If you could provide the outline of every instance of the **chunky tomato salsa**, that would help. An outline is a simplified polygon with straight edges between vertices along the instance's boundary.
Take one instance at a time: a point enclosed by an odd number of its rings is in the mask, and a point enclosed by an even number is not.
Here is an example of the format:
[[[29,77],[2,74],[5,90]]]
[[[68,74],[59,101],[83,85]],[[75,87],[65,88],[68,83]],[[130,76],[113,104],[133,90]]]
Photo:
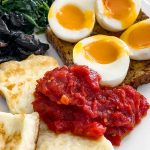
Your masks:
[[[35,94],[35,100],[33,103],[34,110],[38,112],[42,120],[48,125],[49,129],[54,131],[57,133],[65,132],[69,131],[76,135],[84,136],[90,138],[97,139],[104,134],[114,145],[119,145],[122,138],[134,128],[136,124],[140,122],[142,117],[146,114],[149,107],[147,100],[143,96],[130,86],[125,85],[114,88],[100,86],[101,76],[100,78],[99,74],[85,66],[74,65],[69,67],[65,66],[60,68],[57,68],[51,71],[47,72],[43,78],[37,81],[37,84]]]

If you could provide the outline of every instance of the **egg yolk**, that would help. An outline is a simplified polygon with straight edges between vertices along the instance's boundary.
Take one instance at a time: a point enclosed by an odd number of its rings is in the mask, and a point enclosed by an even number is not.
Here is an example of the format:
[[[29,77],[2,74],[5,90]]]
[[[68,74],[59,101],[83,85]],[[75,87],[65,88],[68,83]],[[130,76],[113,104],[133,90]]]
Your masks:
[[[138,50],[142,49],[140,48],[145,48],[150,47],[150,24],[143,24],[139,26],[132,31],[130,33],[128,37],[128,44],[132,47]]]
[[[119,58],[121,54],[121,50],[120,46],[119,46],[114,42],[109,41],[105,40],[104,42],[104,40],[100,40],[100,41],[93,42],[85,46],[84,47],[84,54],[86,58],[87,59],[91,61],[94,61],[101,64],[107,64],[111,63],[115,61]]]
[[[79,8],[73,5],[69,4],[64,6],[57,12],[56,17],[60,24],[65,28],[74,30],[78,30],[84,28],[84,27],[89,28],[91,27],[94,21],[93,20],[93,12],[89,10],[88,10],[84,12]]]
[[[136,19],[137,15],[135,5],[133,2],[133,0],[103,0],[103,3],[105,7],[105,13],[106,15],[121,21],[123,26],[124,26],[124,27],[129,25],[130,24]]]

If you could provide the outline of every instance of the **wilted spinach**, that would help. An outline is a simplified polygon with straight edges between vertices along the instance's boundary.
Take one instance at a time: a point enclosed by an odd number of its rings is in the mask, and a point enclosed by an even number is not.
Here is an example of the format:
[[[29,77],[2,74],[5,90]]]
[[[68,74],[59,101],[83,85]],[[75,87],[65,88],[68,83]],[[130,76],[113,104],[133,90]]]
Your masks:
[[[47,22],[47,18],[49,9],[49,7],[52,3],[55,0],[1,0],[0,5],[0,12],[17,12],[23,14],[24,18],[31,24],[31,26],[35,27],[39,30],[37,31],[41,31],[45,30],[48,20]],[[29,30],[31,30],[30,27]],[[30,31],[29,32],[30,34]]]

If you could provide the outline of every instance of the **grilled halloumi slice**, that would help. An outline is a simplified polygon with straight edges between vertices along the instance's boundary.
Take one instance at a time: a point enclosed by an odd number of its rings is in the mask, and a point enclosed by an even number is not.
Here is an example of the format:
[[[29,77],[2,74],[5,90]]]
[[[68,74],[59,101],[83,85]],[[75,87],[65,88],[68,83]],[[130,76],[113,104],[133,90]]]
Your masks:
[[[37,149],[35,150],[113,150],[113,147],[111,143],[103,136],[98,140],[92,140],[77,136],[75,136],[69,133],[61,134],[56,134],[53,132],[48,130],[46,125],[43,123],[41,123],[40,126],[39,136],[37,144]]]
[[[8,106],[10,110],[13,114],[20,113],[29,113],[33,112],[33,108],[31,103],[33,102],[34,98],[33,94],[35,90],[36,84],[36,80],[39,79],[44,76],[45,72],[53,69],[58,66],[58,65],[57,61],[53,58],[48,56],[35,55],[31,55],[25,60],[19,62],[15,61],[12,61],[4,63],[0,65],[0,93],[2,93],[6,99]]]
[[[37,113],[27,114],[20,114],[14,115],[9,113],[1,112],[0,113],[0,150],[35,150],[38,133],[39,127],[39,116]]]

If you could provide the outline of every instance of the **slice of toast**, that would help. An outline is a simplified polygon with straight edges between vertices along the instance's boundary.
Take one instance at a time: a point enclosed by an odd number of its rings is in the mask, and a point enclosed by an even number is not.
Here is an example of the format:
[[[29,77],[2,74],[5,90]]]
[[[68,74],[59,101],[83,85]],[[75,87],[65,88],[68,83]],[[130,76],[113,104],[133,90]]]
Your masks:
[[[39,117],[38,113],[26,114],[22,114],[14,115],[9,113],[1,112],[0,113],[0,150],[35,150],[38,135],[39,125]]]
[[[103,135],[100,139],[96,140],[92,140],[82,137],[73,135],[70,133],[57,134],[49,130],[46,125],[42,122],[40,124],[39,136],[37,144],[37,146],[36,150],[113,150],[113,147],[110,141],[108,141]]]
[[[19,61],[11,61],[0,64],[0,91],[6,99],[9,109],[13,114],[20,113],[32,113],[33,111],[32,103],[34,99],[34,95],[33,94],[35,90],[36,84],[36,80],[40,79],[46,72],[58,67],[58,63],[57,62],[54,58],[49,56],[35,55],[31,55],[26,59],[22,61],[18,62]]]
[[[125,80],[124,80],[123,84],[128,84],[136,88],[141,85],[144,84],[149,83],[150,81],[150,60],[146,61],[135,61],[131,60],[131,62],[129,70]],[[57,51],[60,56],[66,65],[70,65],[73,64],[73,55],[72,57],[73,48],[75,44],[63,41],[64,40],[61,40],[55,36],[50,28],[51,27],[47,27],[47,36],[48,40],[53,46]],[[101,34],[114,36],[121,37],[119,36],[123,33],[122,32],[118,32],[116,33],[108,31],[104,29],[97,23],[96,23],[92,34],[91,35]],[[141,12],[138,17],[136,21],[137,22],[144,20],[148,18],[143,12]]]

